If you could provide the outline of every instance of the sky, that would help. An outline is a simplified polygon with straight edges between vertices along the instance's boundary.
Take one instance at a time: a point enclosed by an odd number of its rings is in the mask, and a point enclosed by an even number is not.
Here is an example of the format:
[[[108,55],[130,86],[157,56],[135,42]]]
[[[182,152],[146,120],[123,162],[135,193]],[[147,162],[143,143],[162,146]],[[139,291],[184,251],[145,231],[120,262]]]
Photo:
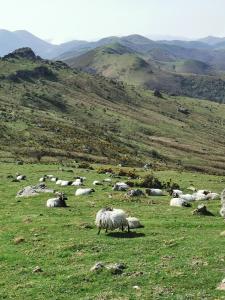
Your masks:
[[[132,34],[140,34],[149,37],[159,38],[167,36],[184,37],[191,39],[195,39],[210,35],[221,36],[225,36],[225,0],[34,0],[0,0],[0,29],[15,30],[27,30],[43,39],[48,40],[54,43],[59,43],[75,39],[84,40],[96,40],[103,37],[110,36],[122,36]]]

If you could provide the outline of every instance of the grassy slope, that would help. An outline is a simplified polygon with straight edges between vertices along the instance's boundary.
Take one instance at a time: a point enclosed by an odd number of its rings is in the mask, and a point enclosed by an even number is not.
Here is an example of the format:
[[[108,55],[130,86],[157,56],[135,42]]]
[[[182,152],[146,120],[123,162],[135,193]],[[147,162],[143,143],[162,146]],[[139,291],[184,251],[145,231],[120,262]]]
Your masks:
[[[125,200],[123,193],[114,192],[112,200],[107,197],[112,191],[110,186],[96,187],[96,193],[91,196],[79,197],[74,196],[75,187],[67,187],[63,189],[69,197],[68,203],[70,207],[66,209],[46,209],[45,204],[50,195],[42,195],[37,197],[24,199],[15,199],[16,192],[23,186],[37,183],[40,176],[47,173],[56,175],[64,179],[71,179],[74,174],[58,171],[58,165],[32,165],[16,166],[12,164],[1,164],[0,173],[1,212],[0,247],[1,256],[0,261],[1,270],[0,277],[0,299],[44,299],[153,299],[224,299],[224,293],[215,289],[218,284],[224,277],[224,237],[219,236],[220,232],[224,230],[224,222],[218,213],[220,206],[219,201],[208,202],[207,207],[214,213],[216,217],[203,217],[193,216],[191,212],[196,207],[183,209],[168,207],[170,196],[158,197],[150,197],[132,201]],[[107,205],[125,209],[129,214],[140,218],[145,227],[136,231],[138,235],[134,238],[120,238],[117,234],[113,236],[102,234],[97,236],[97,229],[84,229],[83,223],[94,225],[95,212]],[[157,172],[158,177],[162,180],[172,180],[179,183],[183,190],[192,184],[199,188],[208,188],[219,193],[224,187],[224,183],[221,177],[189,173],[179,173],[172,171]],[[105,271],[99,274],[93,274],[88,270],[98,261],[109,263],[124,262],[127,266],[123,276],[114,276]],[[103,179],[107,175],[98,175],[95,171],[75,170],[74,175],[87,176],[87,187],[91,186],[93,179]],[[29,180],[19,183],[13,183],[5,177],[18,171],[27,175]],[[40,266],[44,273],[31,273],[35,266]],[[16,245],[13,241],[17,237],[23,237],[25,241]],[[133,287],[137,284],[141,290],[136,292]],[[48,186],[56,186],[48,182]],[[144,275],[137,275],[142,271]],[[140,171],[141,176],[146,174]]]
[[[57,75],[58,79],[53,81],[42,78],[31,81],[23,81],[16,83],[6,80],[1,80],[0,96],[1,118],[1,159],[8,159],[29,156],[36,150],[45,151],[45,159],[65,157],[74,158],[84,157],[96,161],[127,161],[142,164],[146,161],[155,161],[168,166],[176,166],[188,168],[197,168],[207,171],[224,173],[224,136],[225,132],[224,123],[225,107],[215,103],[186,98],[164,96],[164,99],[154,97],[152,92],[113,82],[103,78],[75,72],[67,68],[49,65],[42,62],[33,62],[21,59],[7,62],[1,61],[0,76],[10,74],[19,69],[32,69],[38,65],[45,65]],[[186,116],[176,110],[180,107],[187,107],[192,114]]]
[[[127,83],[152,89],[156,88],[171,94],[182,95],[204,99],[208,99],[219,102],[224,101],[225,93],[225,82],[223,76],[218,72],[213,72],[209,66],[201,61],[193,60],[184,60],[177,59],[169,63],[160,61],[145,54],[140,54],[134,52],[130,53],[130,49],[117,44],[114,44],[98,48],[77,57],[66,60],[67,63],[72,67],[77,67],[90,72],[95,72],[104,76],[122,81]],[[123,52],[121,53],[116,50],[121,47],[123,47]],[[173,68],[175,65],[175,71]]]

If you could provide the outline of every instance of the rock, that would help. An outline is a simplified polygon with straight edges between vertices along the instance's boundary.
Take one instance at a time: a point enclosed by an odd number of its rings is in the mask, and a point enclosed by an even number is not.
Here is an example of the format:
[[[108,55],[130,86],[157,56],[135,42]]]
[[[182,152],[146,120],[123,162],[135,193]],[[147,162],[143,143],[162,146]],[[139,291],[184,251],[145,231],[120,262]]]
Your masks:
[[[217,287],[217,290],[221,290],[224,291],[225,289],[225,277]]]
[[[44,271],[40,268],[42,267],[36,266],[33,270],[32,272],[35,273],[40,273]]]
[[[16,197],[25,197],[36,196],[40,194],[38,193],[52,193],[56,192],[52,189],[48,189],[44,183],[41,183],[35,186],[28,186],[24,188],[17,193]]]
[[[196,208],[193,212],[193,215],[199,215],[210,216],[214,216],[214,214],[213,214],[209,211],[208,211],[206,206],[204,204],[200,204],[199,206],[198,204],[197,210]]]
[[[93,272],[98,272],[102,271],[105,267],[103,263],[102,262],[98,262],[89,270]]]

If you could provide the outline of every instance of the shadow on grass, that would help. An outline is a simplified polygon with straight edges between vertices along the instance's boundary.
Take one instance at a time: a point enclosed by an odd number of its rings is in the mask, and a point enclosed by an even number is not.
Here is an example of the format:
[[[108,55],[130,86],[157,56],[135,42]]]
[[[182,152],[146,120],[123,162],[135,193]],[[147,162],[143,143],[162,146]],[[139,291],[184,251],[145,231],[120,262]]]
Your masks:
[[[112,233],[108,233],[107,236],[108,236],[116,238],[135,238],[144,237],[145,235],[144,233],[128,232],[110,232]]]

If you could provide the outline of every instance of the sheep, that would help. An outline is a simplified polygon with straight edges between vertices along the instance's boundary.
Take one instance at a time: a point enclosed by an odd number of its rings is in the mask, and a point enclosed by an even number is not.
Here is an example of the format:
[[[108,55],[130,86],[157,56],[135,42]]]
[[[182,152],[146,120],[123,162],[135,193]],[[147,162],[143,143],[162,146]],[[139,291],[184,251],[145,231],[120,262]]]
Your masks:
[[[170,195],[174,197],[178,197],[184,193],[180,190],[176,189],[172,190],[172,192],[171,190]]]
[[[138,219],[134,217],[129,217],[127,218],[126,218],[130,229],[140,228],[145,227],[140,223],[139,219]]]
[[[61,182],[61,186],[67,186],[72,185],[73,182],[71,181],[66,181],[62,180]]]
[[[134,190],[134,189],[130,190],[126,193],[127,198],[128,197],[132,197],[145,196],[144,192],[142,190],[138,189]]]
[[[77,189],[75,193],[75,196],[87,195],[93,192],[95,192],[95,190],[90,188],[79,188],[81,189]]]
[[[99,181],[95,180],[94,182],[93,180],[93,185],[101,185],[103,184]]]
[[[163,196],[164,195],[162,190],[160,189],[146,189],[146,194],[150,196]]]
[[[57,177],[53,177],[49,180],[52,182],[57,182],[58,180],[58,178]]]
[[[113,181],[112,180],[111,178],[107,178],[102,181],[107,182],[109,183]]]
[[[221,205],[222,205],[220,210],[220,214],[224,219],[225,217],[225,189],[224,189],[221,194]]]
[[[54,177],[54,175],[46,175],[47,178],[50,179]]]
[[[47,201],[46,206],[50,208],[55,207],[67,207],[67,205],[65,201],[66,199],[67,201],[67,198],[64,193],[55,193],[58,194],[58,197],[49,199]]]
[[[194,196],[196,201],[200,201],[207,200],[207,196],[210,192],[211,191],[203,190],[199,190],[192,195]]]
[[[106,234],[110,229],[112,231],[116,229],[120,229],[123,231],[125,227],[127,228],[128,232],[130,231],[129,224],[127,220],[127,216],[126,214],[122,209],[118,209],[110,208],[107,207],[102,209],[97,212],[96,217],[95,223],[98,229],[99,229],[98,234],[100,234],[101,229],[105,229]]]
[[[39,182],[45,182],[47,178],[47,176],[45,175],[39,179]]]
[[[217,193],[211,192],[206,195],[207,200],[219,200],[220,199],[220,195]]]
[[[177,198],[180,198],[188,202],[196,201],[195,200],[195,195],[187,194],[182,194],[177,196],[179,197]]]
[[[72,186],[82,186],[83,184],[83,180],[79,179],[76,179],[72,184]]]
[[[126,183],[122,182],[117,182],[112,189],[112,190],[117,191],[126,191],[129,187]]]
[[[60,179],[56,181],[56,185],[61,185],[62,181],[62,179],[61,181]]]
[[[183,207],[189,207],[192,205],[189,203],[185,200],[181,198],[172,198],[170,202],[170,206]]]
[[[16,180],[22,181],[20,180],[26,180],[26,176],[25,175],[17,174],[16,176]]]

